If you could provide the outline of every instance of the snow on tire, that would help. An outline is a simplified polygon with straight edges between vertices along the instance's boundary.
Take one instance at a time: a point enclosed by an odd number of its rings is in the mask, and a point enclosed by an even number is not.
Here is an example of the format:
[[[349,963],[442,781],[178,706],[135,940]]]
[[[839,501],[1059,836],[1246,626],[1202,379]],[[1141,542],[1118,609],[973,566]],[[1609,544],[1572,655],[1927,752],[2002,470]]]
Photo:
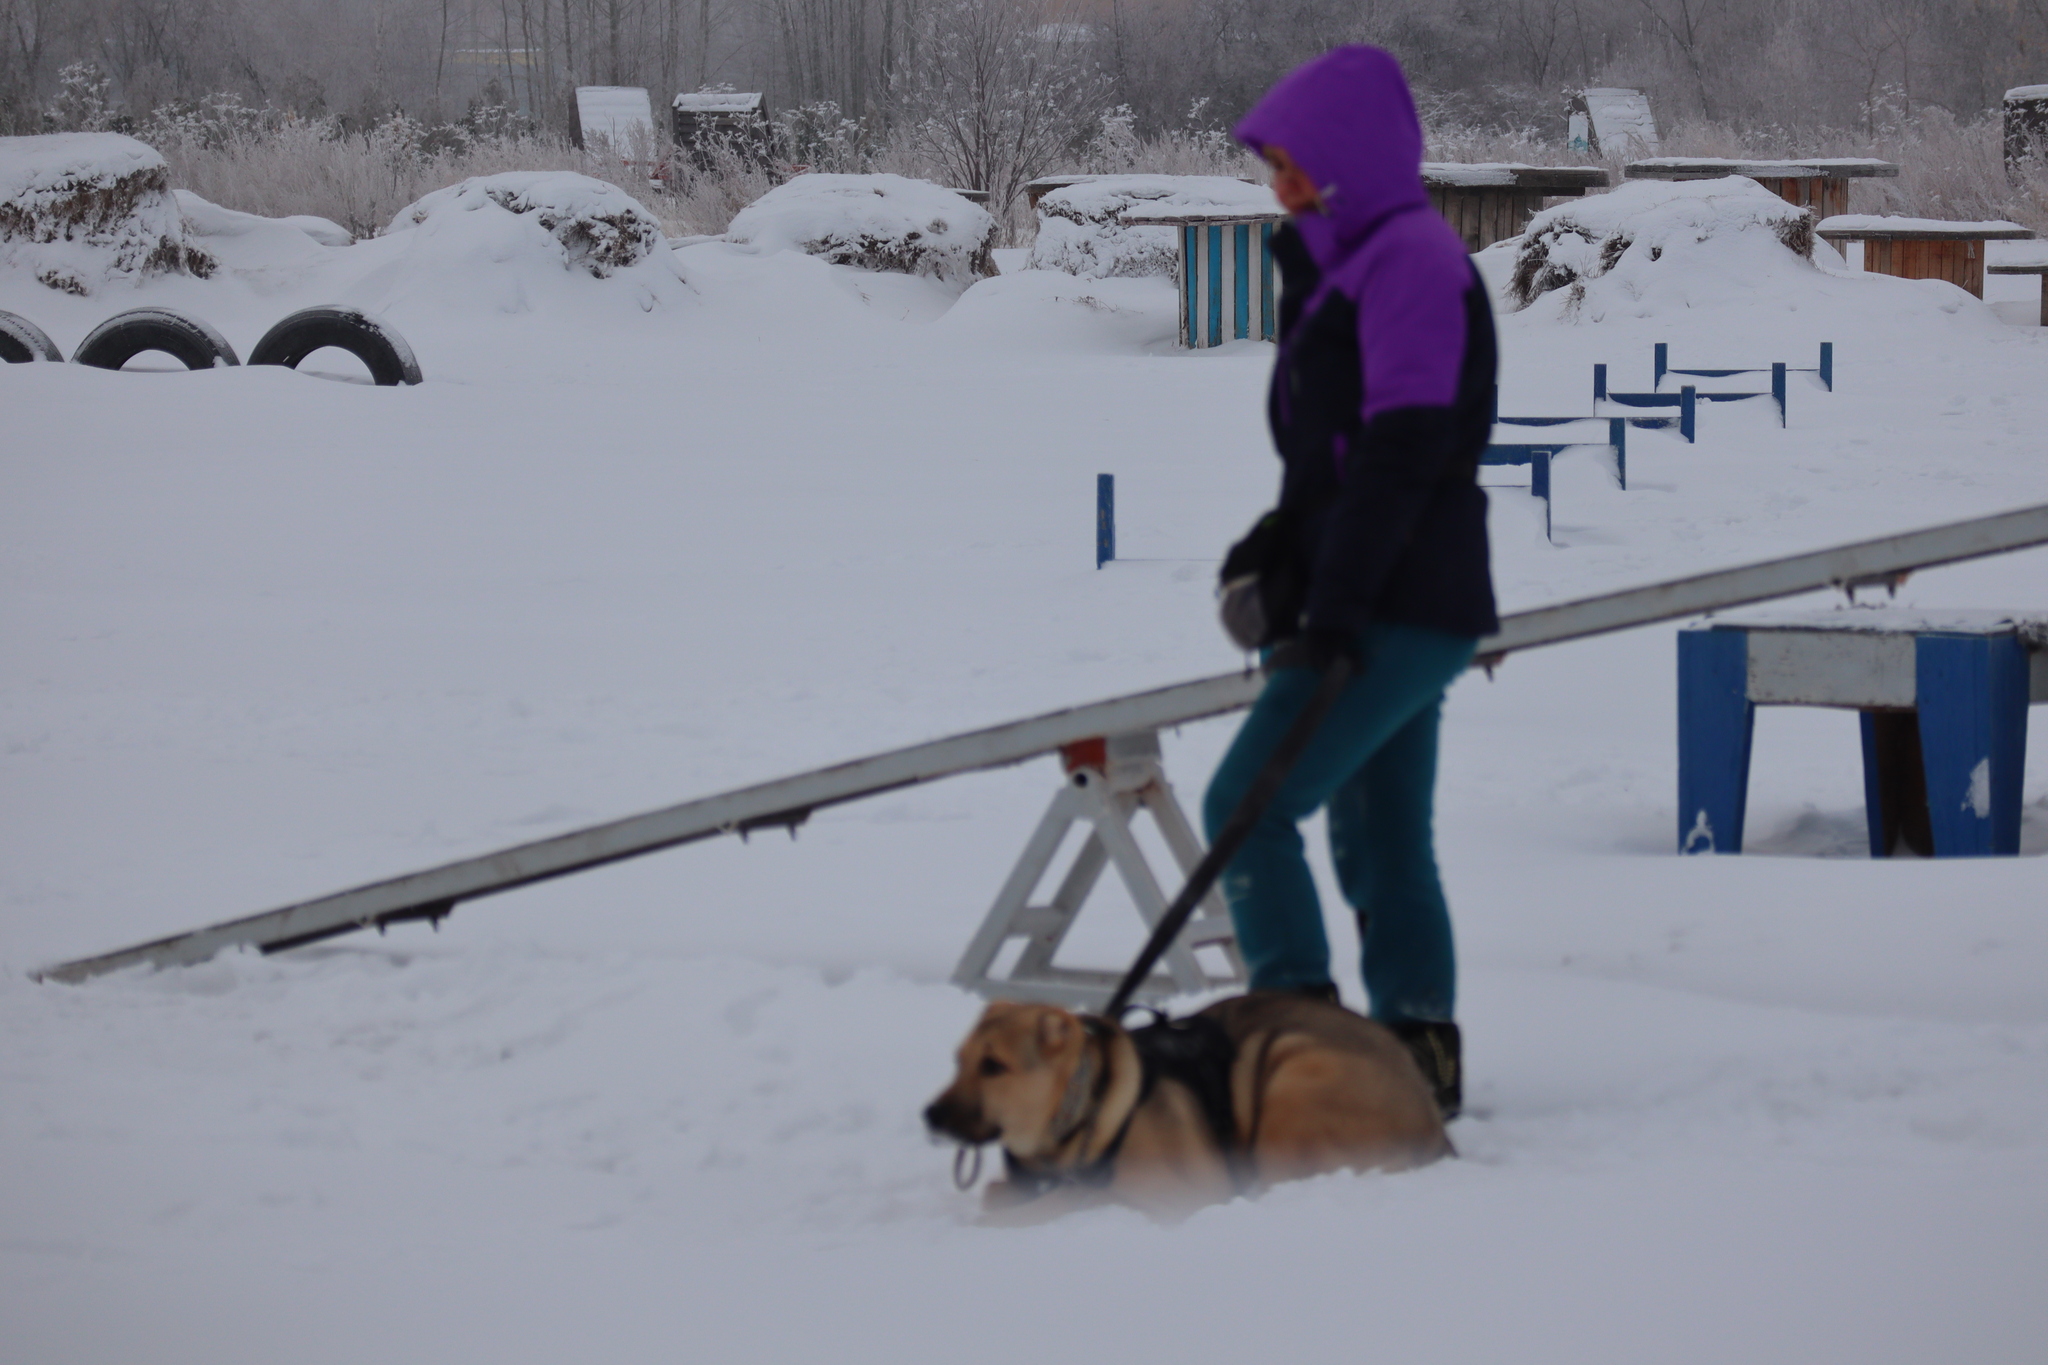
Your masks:
[[[0,362],[21,363],[41,360],[62,363],[62,353],[45,332],[30,320],[0,309]]]
[[[138,353],[153,350],[165,352],[193,371],[240,364],[232,346],[213,328],[204,322],[165,308],[138,308],[114,316],[93,329],[74,352],[73,362],[117,371]]]
[[[372,314],[343,306],[318,306],[294,312],[267,331],[252,350],[249,365],[281,365],[296,369],[307,356],[321,348],[334,347],[350,352],[367,366],[376,385],[421,384],[423,375],[410,347],[390,324]]]

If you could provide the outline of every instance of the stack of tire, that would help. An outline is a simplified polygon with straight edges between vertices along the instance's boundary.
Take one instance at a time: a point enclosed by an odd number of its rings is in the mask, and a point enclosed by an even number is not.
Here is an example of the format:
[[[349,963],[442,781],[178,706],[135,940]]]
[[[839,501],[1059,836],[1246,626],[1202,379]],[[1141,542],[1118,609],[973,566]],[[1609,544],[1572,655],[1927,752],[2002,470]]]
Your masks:
[[[294,369],[313,352],[332,346],[351,353],[366,365],[376,385],[420,384],[423,375],[410,347],[391,325],[372,314],[346,306],[326,305],[296,311],[268,330],[250,353],[250,365],[281,365]],[[72,362],[116,371],[145,350],[166,352],[192,371],[241,364],[234,350],[221,334],[205,322],[164,308],[146,307],[123,312],[94,327],[74,352]],[[16,314],[0,310],[0,359],[10,363],[63,362],[61,351],[39,326]]]

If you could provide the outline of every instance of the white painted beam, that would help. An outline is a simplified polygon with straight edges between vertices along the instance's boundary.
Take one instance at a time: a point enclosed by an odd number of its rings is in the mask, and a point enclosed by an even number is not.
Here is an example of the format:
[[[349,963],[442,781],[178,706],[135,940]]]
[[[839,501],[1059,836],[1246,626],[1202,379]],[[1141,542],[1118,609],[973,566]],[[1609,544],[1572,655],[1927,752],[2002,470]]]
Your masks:
[[[1085,705],[942,739],[692,801],[37,971],[38,980],[75,982],[135,964],[180,965],[205,961],[226,947],[249,946],[275,951],[363,928],[416,919],[438,920],[460,902],[720,834],[801,824],[814,810],[966,772],[1011,765],[1089,738],[1151,731],[1245,708],[1263,685],[1256,673],[1232,673]],[[2022,510],[1622,591],[1512,615],[1479,648],[1482,663],[1517,651],[1825,588],[1894,579],[1910,570],[2048,544],[2048,504]]]

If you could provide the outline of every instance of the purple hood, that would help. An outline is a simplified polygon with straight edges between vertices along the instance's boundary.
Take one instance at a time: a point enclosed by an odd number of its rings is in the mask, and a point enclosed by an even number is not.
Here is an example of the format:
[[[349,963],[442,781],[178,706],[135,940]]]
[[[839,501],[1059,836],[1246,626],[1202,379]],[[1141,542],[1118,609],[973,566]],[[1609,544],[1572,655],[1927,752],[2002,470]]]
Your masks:
[[[1295,222],[1311,255],[1325,272],[1355,249],[1381,220],[1401,208],[1429,203],[1419,175],[1424,143],[1409,89],[1396,58],[1379,48],[1357,45],[1338,48],[1296,69],[1282,80],[1236,125],[1237,138],[1262,154],[1268,146],[1279,145],[1314,179],[1323,196],[1326,213],[1298,215]]]

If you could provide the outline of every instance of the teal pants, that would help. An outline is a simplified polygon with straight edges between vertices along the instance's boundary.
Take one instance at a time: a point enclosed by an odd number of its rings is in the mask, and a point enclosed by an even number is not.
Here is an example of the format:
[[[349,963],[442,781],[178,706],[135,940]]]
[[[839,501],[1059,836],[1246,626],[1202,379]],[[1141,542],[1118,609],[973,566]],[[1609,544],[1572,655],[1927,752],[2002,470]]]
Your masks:
[[[1451,1020],[1455,1004],[1455,960],[1450,922],[1433,852],[1432,813],[1440,707],[1445,688],[1471,663],[1476,640],[1420,627],[1375,622],[1361,631],[1362,665],[1248,840],[1225,869],[1223,887],[1254,990],[1320,986],[1330,982],[1329,949],[1316,888],[1304,854],[1299,822],[1326,805],[1332,857],[1340,888],[1360,920],[1364,980],[1374,1018]],[[1204,821],[1211,840],[1230,817],[1273,749],[1316,689],[1318,676],[1305,666],[1274,670],[1204,796]]]

